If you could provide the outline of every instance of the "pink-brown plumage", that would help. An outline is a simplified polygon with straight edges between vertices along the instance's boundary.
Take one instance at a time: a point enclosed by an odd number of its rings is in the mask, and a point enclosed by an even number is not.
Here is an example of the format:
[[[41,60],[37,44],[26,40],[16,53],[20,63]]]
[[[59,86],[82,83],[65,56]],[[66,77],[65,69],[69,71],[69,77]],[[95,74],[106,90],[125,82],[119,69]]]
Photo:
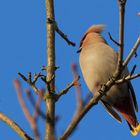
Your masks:
[[[117,63],[117,57],[116,53],[107,43],[104,38],[100,34],[104,28],[104,25],[94,25],[89,28],[85,33],[80,43],[80,47],[78,52],[80,52],[80,56],[79,61],[83,76],[87,85],[89,89],[92,93],[97,94],[97,91],[100,89],[101,85],[108,81],[112,76],[114,73],[116,69]],[[110,90],[105,94],[107,95],[102,97],[101,101],[110,114],[120,122],[121,122],[121,119],[115,110],[117,110],[125,119],[128,123],[132,132],[136,130],[135,129],[139,124],[136,117],[135,112],[135,108],[138,112],[138,108],[133,88],[130,82],[127,82],[120,85],[116,85],[112,86]],[[122,74],[122,77],[126,75],[128,75],[128,71],[126,67]]]

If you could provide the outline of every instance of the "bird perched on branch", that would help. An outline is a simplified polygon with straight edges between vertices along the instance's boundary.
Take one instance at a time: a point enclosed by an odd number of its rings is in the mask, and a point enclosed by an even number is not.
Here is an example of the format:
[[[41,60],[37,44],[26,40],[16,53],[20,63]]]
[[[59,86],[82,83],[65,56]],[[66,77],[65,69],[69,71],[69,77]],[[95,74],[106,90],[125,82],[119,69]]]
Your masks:
[[[80,43],[80,47],[78,51],[80,53],[80,57],[79,60],[82,73],[85,81],[90,91],[96,95],[101,87],[101,85],[107,82],[113,75],[117,67],[117,60],[118,56],[116,52],[109,46],[105,40],[101,35],[101,33],[104,29],[104,25],[93,25],[87,30],[82,38]],[[130,82],[131,81],[128,81],[124,83],[119,85],[113,85],[107,93],[100,100],[110,115],[115,118],[118,122],[122,122],[122,121],[118,113],[119,112],[124,118],[127,122],[131,131],[132,135],[136,135],[140,130],[140,125],[135,114],[135,111],[138,112],[138,107],[136,99],[134,90]],[[128,75],[128,71],[126,67],[123,71],[120,78],[124,77],[124,76]]]

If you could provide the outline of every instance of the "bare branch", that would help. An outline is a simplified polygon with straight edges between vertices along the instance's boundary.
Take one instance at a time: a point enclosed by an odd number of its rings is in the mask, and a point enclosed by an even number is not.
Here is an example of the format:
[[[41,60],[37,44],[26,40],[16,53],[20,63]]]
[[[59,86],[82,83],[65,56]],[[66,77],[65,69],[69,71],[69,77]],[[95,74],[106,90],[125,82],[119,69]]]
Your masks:
[[[135,64],[130,72],[130,76],[132,76],[134,73],[137,66]]]
[[[32,121],[32,117],[31,114],[30,114],[28,109],[23,99],[21,88],[19,80],[15,80],[14,83],[15,88],[17,92],[17,96],[22,109],[25,116],[30,123]]]
[[[35,109],[38,113],[42,119],[46,121],[46,117],[45,113],[40,109],[42,108],[36,108],[35,107],[36,105],[35,101],[30,90],[28,88],[26,91],[28,97],[30,101],[32,106],[34,107],[32,108],[35,108]],[[39,95],[39,94],[38,93],[38,95]],[[39,99],[38,98],[38,100],[39,100]]]
[[[57,21],[52,21],[52,20],[48,18],[48,23],[52,23],[54,26],[56,32],[69,44],[67,45],[75,46],[75,43],[69,40],[67,36],[67,35],[64,34],[59,28],[56,22]]]
[[[113,77],[115,77],[115,78],[120,76],[122,68],[124,68],[122,66],[123,62],[122,64],[123,60],[124,46],[124,22],[125,12],[125,8],[126,0],[118,0],[119,6],[119,11],[120,9],[119,14],[120,19],[119,22],[119,42],[120,46],[119,44],[118,56],[118,60],[117,69]]]
[[[19,75],[23,80],[27,82],[28,80],[24,75],[19,72],[18,73]]]
[[[56,23],[55,28],[56,32],[69,44],[67,45],[75,46],[76,44],[68,39],[67,35],[66,35],[61,31],[57,25]]]
[[[123,63],[124,68],[127,64],[128,64],[132,57],[136,52],[138,47],[140,44],[140,38],[139,36],[135,44],[131,50],[129,54]]]
[[[117,41],[114,40],[109,31],[108,34],[109,36],[113,43],[114,42],[117,46],[121,46],[120,45]]]
[[[2,113],[0,111],[0,120],[4,122],[14,130],[23,140],[34,140],[22,129],[21,128],[21,127],[8,117]]]
[[[55,29],[53,23],[48,23],[48,21],[46,25],[47,31],[47,51],[46,49],[47,57],[47,68],[46,73],[47,71],[46,81],[52,81],[49,84],[49,90],[47,91],[46,92],[45,96],[50,96],[50,98],[48,98],[44,101],[46,101],[46,112],[47,120],[45,126],[46,124],[45,135],[45,140],[55,140],[55,100],[52,98],[55,92],[55,78],[52,80],[51,80],[53,76],[55,77],[55,44]],[[51,20],[51,21],[55,21],[54,4],[54,0],[46,0],[46,12],[47,18]],[[48,85],[46,85],[46,89],[48,89]]]
[[[40,138],[39,134],[36,121],[35,120],[30,113],[24,101],[22,94],[22,92],[19,80],[15,80],[14,83],[15,88],[17,92],[17,96],[22,109],[24,114],[30,125],[34,133],[35,139],[35,140],[39,140],[40,139],[39,136]]]
[[[39,113],[41,112],[40,109],[40,105],[44,91],[43,89],[40,89],[40,92],[39,92],[37,100],[35,104],[35,111],[33,117],[35,120],[36,122],[38,118],[41,114]]]
[[[79,80],[80,76],[78,76],[69,84],[68,84],[66,88],[61,91],[59,92],[61,93],[55,94],[55,99],[57,102],[60,97],[68,92],[70,88],[79,83],[76,82]]]
[[[36,74],[34,74],[34,77],[32,83],[35,84],[38,79],[38,78],[43,77],[45,76],[41,74],[41,72],[40,72]]]
[[[36,94],[39,94],[39,91],[35,85],[36,84],[33,84],[31,80],[27,79],[24,75],[19,72],[20,73],[18,73],[21,78],[26,82],[29,84]]]
[[[138,73],[134,75],[129,75],[124,78],[120,79],[114,82],[117,84],[121,84],[127,81],[128,81],[132,80],[138,77],[140,77],[140,73]]]
[[[74,85],[76,90],[76,94],[77,92],[76,96],[77,94],[76,98],[77,96],[76,100],[77,98],[76,103],[77,103],[75,112],[70,123],[70,125],[74,123],[72,122],[76,122],[75,121],[79,115],[79,114],[82,110],[84,106],[84,102],[82,98],[80,86],[80,83],[78,81],[76,82],[79,83]],[[77,65],[76,64],[72,64],[71,66],[74,78],[76,79],[76,77],[78,77]],[[73,130],[73,133],[76,129],[76,126]]]
[[[30,71],[28,74],[28,78],[27,82],[30,83],[32,83],[32,76]]]
[[[82,109],[84,104],[81,93],[80,85],[79,81],[76,82],[78,83],[74,85],[76,90],[77,96],[77,107],[75,115],[79,113],[79,111],[83,110]],[[77,66],[76,64],[72,64],[71,67],[73,74],[73,75],[76,80],[76,77],[78,77],[78,73]],[[73,119],[74,119],[74,118],[73,117]]]

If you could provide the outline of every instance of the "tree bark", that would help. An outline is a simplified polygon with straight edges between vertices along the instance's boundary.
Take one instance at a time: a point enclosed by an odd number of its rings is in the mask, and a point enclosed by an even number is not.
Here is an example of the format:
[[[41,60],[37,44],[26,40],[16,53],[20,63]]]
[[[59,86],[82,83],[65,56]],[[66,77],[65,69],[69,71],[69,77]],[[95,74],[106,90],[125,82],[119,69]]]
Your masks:
[[[48,88],[48,87],[46,88],[50,91],[46,92],[48,98],[46,100],[46,106],[47,118],[46,125],[45,140],[54,140],[55,138],[54,127],[55,129],[55,102],[53,98],[53,95],[55,91],[55,81],[54,77],[52,80],[52,78],[55,74],[55,42],[55,32],[53,22],[47,22],[47,70],[47,75],[46,80],[50,83],[46,85],[50,87]],[[55,21],[54,10],[54,1],[52,0],[46,0],[46,9],[47,19],[52,20],[50,21]]]

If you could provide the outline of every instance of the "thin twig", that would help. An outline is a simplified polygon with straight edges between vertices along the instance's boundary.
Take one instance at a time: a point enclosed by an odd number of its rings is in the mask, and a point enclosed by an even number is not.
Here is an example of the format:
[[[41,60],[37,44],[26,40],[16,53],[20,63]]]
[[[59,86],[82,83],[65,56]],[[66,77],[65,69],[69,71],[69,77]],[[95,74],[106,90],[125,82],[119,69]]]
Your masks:
[[[136,69],[137,65],[135,64],[130,72],[130,76],[132,76],[134,73]]]
[[[57,25],[56,23],[55,28],[56,32],[69,44],[67,45],[75,46],[76,44],[68,39],[67,35],[66,35],[61,31]]]
[[[36,74],[34,74],[34,77],[32,83],[35,84],[38,79],[38,78],[43,77],[45,76],[41,74],[41,72],[40,72]]]
[[[140,43],[140,36],[139,36],[136,42],[131,50],[129,54],[123,63],[123,67],[124,67],[128,64],[132,57],[135,53],[136,52],[138,47],[139,47]]]
[[[19,72],[18,73],[18,74],[26,83],[28,80],[24,75]]]
[[[14,85],[17,92],[17,96],[22,109],[24,114],[26,118],[29,122],[32,122],[32,117],[23,99],[23,97],[20,84],[19,80],[16,79],[14,82]]]
[[[24,114],[30,125],[34,133],[35,139],[35,140],[39,140],[40,139],[39,132],[37,126],[37,124],[35,120],[30,113],[24,101],[22,94],[21,86],[19,80],[15,80],[14,83],[15,88],[17,92],[18,99]]]
[[[109,36],[113,43],[114,42],[117,46],[121,46],[120,45],[117,41],[114,40],[109,31],[108,34]]]
[[[19,72],[20,73],[18,73],[21,78],[26,82],[29,84],[36,94],[39,94],[39,91],[35,85],[36,84],[33,84],[31,80],[27,79],[24,75]]]
[[[19,72],[18,74],[24,81],[28,83],[33,90],[38,96],[39,92],[39,91],[35,84],[38,78],[41,77],[42,80],[42,74],[41,76],[40,72],[36,75],[34,75],[34,77],[33,82],[31,78],[31,73],[28,73],[28,78],[26,78],[23,74]],[[46,99],[45,94],[42,99],[45,101]]]
[[[40,113],[40,105],[44,91],[43,89],[40,89],[40,93],[38,95],[37,102],[36,100],[35,107],[35,111],[33,117],[35,120],[36,122],[38,118],[41,114]]]
[[[81,88],[80,90],[80,85],[79,81],[76,82],[78,83],[74,85],[76,90],[77,96],[77,107],[76,111],[77,113],[76,113],[77,115],[80,110],[81,111],[83,107],[84,103],[82,97]],[[77,76],[78,78],[78,74],[77,65],[76,64],[72,64],[71,67],[73,73],[73,77],[76,79]]]
[[[38,140],[40,139],[40,135],[37,127],[37,121],[40,115],[39,113],[41,113],[37,110],[39,110],[40,103],[42,99],[42,94],[43,96],[44,90],[42,89],[40,89],[40,92],[39,92],[37,100],[35,105],[35,109],[33,117],[32,117],[35,125],[34,128],[35,139]]]
[[[34,140],[22,129],[21,128],[21,127],[8,117],[4,114],[0,112],[0,120],[4,122],[14,130],[23,140]]]
[[[58,26],[56,22],[57,21],[54,21],[48,18],[48,23],[49,23],[53,24],[56,32],[69,44],[67,45],[75,46],[76,44],[68,39],[67,35],[63,34],[65,33],[61,31]]]
[[[34,109],[36,105],[36,104],[34,99],[32,95],[30,90],[28,88],[26,91],[28,97],[30,101],[32,106],[33,106]],[[45,113],[40,109],[42,108],[36,108],[36,110],[42,119],[46,121],[46,117]],[[38,95],[39,95],[39,94],[38,93]]]
[[[30,83],[32,83],[32,76],[30,71],[28,74],[28,78],[27,82]]]
[[[69,84],[68,84],[66,88],[61,91],[57,94],[55,94],[55,99],[57,102],[59,98],[63,95],[67,93],[71,87],[72,87],[76,84],[78,84],[77,81],[79,80],[80,76],[78,76]]]
[[[138,73],[134,75],[129,75],[124,78],[120,79],[114,82],[117,84],[121,84],[127,81],[128,81],[132,80],[138,77],[140,77],[140,73]]]
[[[79,115],[79,114],[83,108],[84,106],[84,104],[81,93],[80,85],[79,81],[76,82],[78,83],[73,86],[75,86],[76,94],[77,92],[76,96],[77,94],[76,98],[77,96],[76,100],[77,98],[76,102],[77,106],[76,104],[76,109],[74,114],[70,123],[71,124],[76,121],[75,120]],[[77,67],[77,65],[76,64],[72,64],[71,67],[73,74],[75,80],[78,76]],[[74,133],[75,131],[77,127],[76,126],[73,130]]]

